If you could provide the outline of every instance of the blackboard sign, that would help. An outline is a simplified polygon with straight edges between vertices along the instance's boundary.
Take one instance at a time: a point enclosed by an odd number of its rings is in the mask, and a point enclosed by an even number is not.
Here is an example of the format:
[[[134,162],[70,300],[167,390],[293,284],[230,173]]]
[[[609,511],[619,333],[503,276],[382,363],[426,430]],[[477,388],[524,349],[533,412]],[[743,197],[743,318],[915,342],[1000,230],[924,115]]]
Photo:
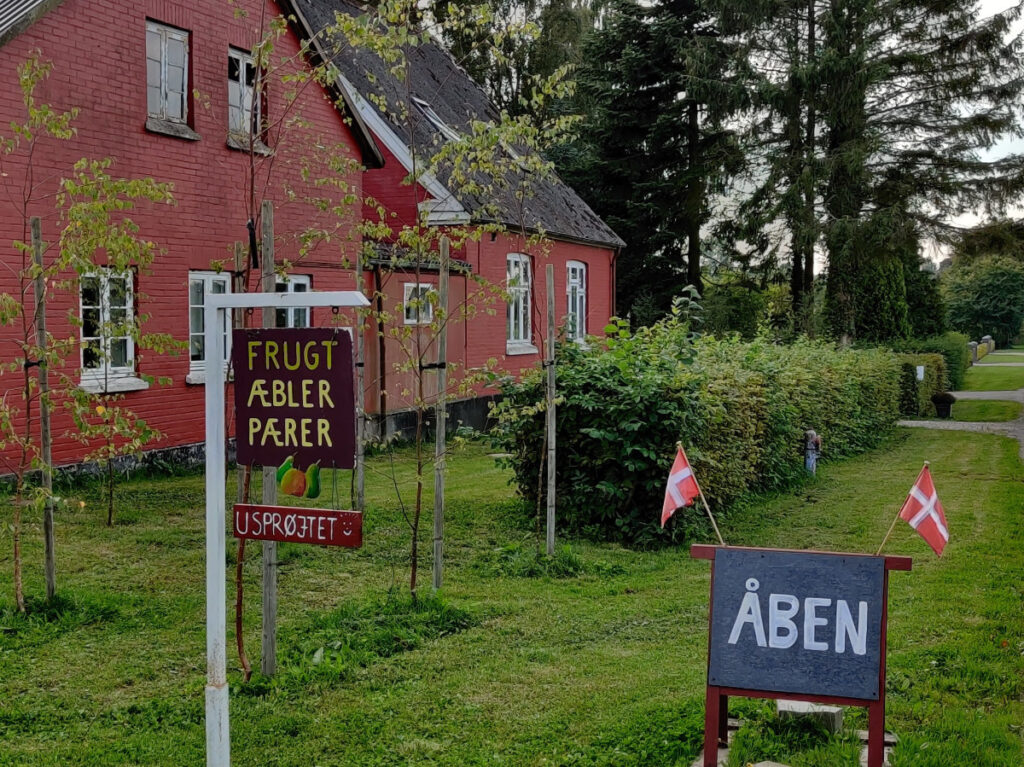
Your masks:
[[[885,651],[887,626],[888,570],[910,571],[912,563],[909,557],[884,556],[696,545],[691,546],[691,556],[712,561],[708,677],[705,698],[703,767],[718,765],[718,748],[728,745],[728,697],[788,698],[809,702],[864,706],[868,709],[867,767],[884,767]]]
[[[355,448],[355,412],[352,343],[348,332],[341,328],[304,328],[300,329],[238,329],[233,334],[232,362],[235,380],[235,404],[238,463],[277,466],[291,456],[295,466],[306,467],[318,462],[322,467],[353,468]]]
[[[803,693],[870,700],[878,700],[885,573],[885,558],[785,551],[727,549],[718,550],[712,592],[712,615],[708,677],[709,685],[778,692]]]

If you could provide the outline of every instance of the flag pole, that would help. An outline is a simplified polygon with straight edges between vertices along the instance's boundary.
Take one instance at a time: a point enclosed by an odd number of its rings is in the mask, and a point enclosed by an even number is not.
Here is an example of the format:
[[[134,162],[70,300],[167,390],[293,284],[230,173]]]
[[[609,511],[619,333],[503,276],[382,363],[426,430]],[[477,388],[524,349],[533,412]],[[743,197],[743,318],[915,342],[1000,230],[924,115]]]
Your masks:
[[[726,546],[710,507],[694,474],[693,477],[694,482],[697,486],[699,495],[708,515],[720,545],[724,547]],[[682,451],[683,447],[681,441],[677,443],[677,449]]]
[[[903,509],[903,506],[901,506],[880,545],[875,556],[879,556],[881,554],[882,550],[890,537],[899,519]],[[929,462],[925,461],[924,466],[926,469],[929,465]]]
[[[698,484],[698,488],[699,494],[715,532],[721,546],[725,547],[726,545],[723,539],[716,522],[709,505],[705,498],[703,493]]]

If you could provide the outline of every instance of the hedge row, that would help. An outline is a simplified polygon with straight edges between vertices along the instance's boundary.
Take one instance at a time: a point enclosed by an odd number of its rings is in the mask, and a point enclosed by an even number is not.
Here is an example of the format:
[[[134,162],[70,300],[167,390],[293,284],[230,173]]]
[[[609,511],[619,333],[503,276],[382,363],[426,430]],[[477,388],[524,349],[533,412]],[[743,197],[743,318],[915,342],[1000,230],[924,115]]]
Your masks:
[[[947,374],[946,389],[955,391],[964,389],[964,376],[971,363],[970,354],[967,345],[970,339],[962,333],[948,332],[941,335],[923,339],[914,339],[902,341],[894,346],[896,351],[911,353],[934,353],[941,354],[945,360]],[[982,351],[979,345],[979,356]]]
[[[885,350],[840,350],[826,343],[805,341],[782,347],[761,339],[754,341],[691,339],[686,324],[672,318],[632,334],[622,325],[614,327],[604,345],[585,348],[569,343],[558,351],[557,449],[558,459],[557,504],[560,529],[584,535],[643,544],[707,534],[700,508],[681,509],[665,531],[659,528],[659,513],[677,440],[683,442],[708,500],[719,510],[748,491],[780,488],[803,475],[804,430],[814,429],[823,437],[823,456],[830,459],[859,452],[876,445],[891,429],[898,415],[901,367],[897,355]],[[541,369],[503,384],[504,399],[496,406],[498,445],[509,454],[519,492],[532,504],[536,504],[543,453],[544,389]]]
[[[939,354],[900,355],[901,369],[900,392],[900,411],[902,415],[927,417],[936,415],[936,409],[931,397],[947,390],[947,376],[945,358]],[[923,380],[918,380],[918,367],[923,368]]]

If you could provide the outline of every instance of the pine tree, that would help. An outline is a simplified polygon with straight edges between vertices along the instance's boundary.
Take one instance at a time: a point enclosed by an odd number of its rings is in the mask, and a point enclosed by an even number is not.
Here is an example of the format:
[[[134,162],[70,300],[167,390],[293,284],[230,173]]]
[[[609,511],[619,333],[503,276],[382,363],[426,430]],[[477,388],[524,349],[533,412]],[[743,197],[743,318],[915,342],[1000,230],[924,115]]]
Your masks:
[[[900,266],[900,249],[906,247],[906,232],[937,237],[951,213],[981,205],[997,209],[1021,187],[1021,157],[992,162],[982,159],[981,150],[1006,133],[1018,133],[1022,79],[1021,41],[1010,29],[1021,7],[981,20],[977,6],[951,0],[833,0],[822,16],[823,46],[820,58],[822,113],[827,135],[825,204],[829,220],[826,235],[829,264],[827,296],[831,327],[838,337],[893,337],[910,332],[901,312],[890,307],[906,306],[906,286]]]
[[[702,228],[708,220],[708,197],[721,188],[725,175],[736,162],[735,139],[724,123],[743,101],[744,93],[732,79],[733,50],[720,34],[715,20],[697,0],[661,0],[649,3],[636,0],[616,0],[607,7],[600,30],[589,38],[578,75],[580,100],[588,112],[579,141],[560,156],[560,171],[585,195],[593,207],[628,243],[617,266],[618,311],[631,312],[635,323],[642,324],[661,316],[688,283],[702,291]]]
[[[753,188],[740,207],[737,224],[729,226],[733,237],[742,239],[760,251],[763,271],[778,268],[778,254],[783,254],[788,264],[790,293],[799,328],[807,325],[815,275],[814,255],[822,232],[820,144],[818,134],[818,104],[819,10],[813,0],[711,0],[722,18],[725,31],[735,39],[748,64],[741,70],[751,94],[752,110],[746,115],[744,137],[748,171],[745,187]]]
[[[909,279],[921,288],[913,269],[898,269],[924,238],[943,238],[952,213],[979,206],[996,210],[1020,188],[1022,162],[1017,156],[998,162],[985,162],[980,151],[1004,134],[1017,134],[1022,73],[1020,39],[1010,33],[1020,7],[981,20],[976,5],[942,0],[716,0],[729,31],[745,44],[756,110],[749,115],[748,143],[755,147],[752,176],[755,189],[742,208],[748,242],[760,239],[763,251],[789,254],[791,290],[796,308],[812,289],[815,247],[822,235],[828,259],[827,314],[832,332],[843,339],[899,337],[911,331],[904,318]]]

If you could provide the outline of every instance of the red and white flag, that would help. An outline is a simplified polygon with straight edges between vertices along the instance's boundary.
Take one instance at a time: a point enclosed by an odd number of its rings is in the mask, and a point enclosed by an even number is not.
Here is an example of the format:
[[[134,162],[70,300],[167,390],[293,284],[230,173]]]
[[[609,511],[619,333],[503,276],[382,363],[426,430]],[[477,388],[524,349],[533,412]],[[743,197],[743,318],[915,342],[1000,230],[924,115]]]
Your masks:
[[[940,558],[949,538],[949,534],[943,508],[938,499],[928,467],[925,463],[900,512],[900,517],[919,533]]]
[[[677,453],[668,479],[661,517],[661,524],[663,528],[676,509],[682,506],[690,506],[699,495],[700,491],[685,453],[680,445],[677,449]]]

